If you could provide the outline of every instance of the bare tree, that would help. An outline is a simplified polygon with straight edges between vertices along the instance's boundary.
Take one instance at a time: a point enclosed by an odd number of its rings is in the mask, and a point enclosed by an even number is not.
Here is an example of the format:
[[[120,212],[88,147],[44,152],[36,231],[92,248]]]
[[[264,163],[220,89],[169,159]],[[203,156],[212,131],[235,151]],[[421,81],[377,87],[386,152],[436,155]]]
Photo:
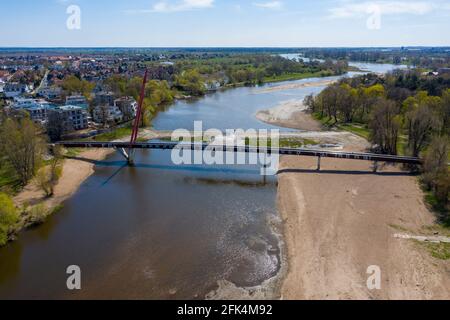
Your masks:
[[[43,149],[43,139],[40,135],[37,128],[32,121],[27,118],[17,119],[19,120],[7,119],[2,125],[0,131],[0,138],[1,149],[7,160],[14,169],[18,176],[22,185],[26,185],[33,176],[40,161]]]
[[[384,153],[396,155],[397,153],[397,147],[398,135],[400,127],[399,110],[395,103],[381,98],[374,106],[373,108],[371,120],[369,124],[371,131],[370,139],[372,143],[376,144],[381,152]]]
[[[50,165],[41,169],[37,174],[35,180],[37,184],[44,192],[47,197],[51,197],[54,193],[54,188],[58,181],[61,174],[60,159],[56,157],[50,161]]]
[[[109,120],[109,107],[106,105],[103,105],[99,106],[100,115],[103,127],[107,127]]]
[[[427,188],[433,192],[440,207],[445,208],[448,210],[441,210],[442,211],[448,211],[449,198],[450,192],[450,173],[448,169],[448,158],[450,150],[450,141],[448,136],[435,136],[432,140],[426,154],[424,161],[422,180]]]
[[[420,153],[428,143],[433,131],[440,129],[440,122],[438,117],[436,113],[426,104],[420,104],[409,110],[406,114],[406,123],[408,131],[408,146],[412,155],[416,157],[419,156]]]
[[[65,120],[63,114],[57,110],[49,112],[47,124],[47,133],[51,141],[59,141],[65,132]]]

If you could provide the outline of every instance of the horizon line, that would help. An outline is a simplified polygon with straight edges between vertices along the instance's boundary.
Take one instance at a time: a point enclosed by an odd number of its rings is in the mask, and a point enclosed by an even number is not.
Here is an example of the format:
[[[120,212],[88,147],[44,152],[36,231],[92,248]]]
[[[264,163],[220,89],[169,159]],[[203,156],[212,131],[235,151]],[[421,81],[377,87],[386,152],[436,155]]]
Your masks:
[[[375,48],[450,48],[450,44],[448,45],[406,45],[384,46],[0,46],[0,50],[3,49],[316,49],[339,48],[347,49],[348,48],[368,48],[366,49]]]

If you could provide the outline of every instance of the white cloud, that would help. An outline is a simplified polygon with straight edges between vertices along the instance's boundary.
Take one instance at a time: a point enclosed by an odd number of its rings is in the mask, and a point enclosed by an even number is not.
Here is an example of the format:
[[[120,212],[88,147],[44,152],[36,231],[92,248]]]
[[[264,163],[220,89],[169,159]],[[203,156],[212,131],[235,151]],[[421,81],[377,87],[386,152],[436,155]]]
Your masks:
[[[166,1],[162,1],[157,3],[153,6],[153,12],[168,12],[187,11],[191,10],[209,8],[213,6],[214,0],[183,0],[176,3],[170,3]]]
[[[280,1],[268,1],[270,2],[257,3],[253,3],[253,5],[260,8],[276,10],[276,9],[280,9],[283,5],[284,4]]]
[[[151,9],[139,10],[127,10],[126,13],[165,13],[185,11],[204,9],[213,7],[214,1],[216,0],[179,0],[178,2],[163,0],[162,1],[155,3]]]
[[[330,9],[330,16],[333,18],[342,18],[359,17],[371,13],[376,9],[383,15],[407,14],[418,15],[423,15],[432,12],[437,6],[431,2],[415,1],[369,1],[361,3],[347,2],[341,6]]]

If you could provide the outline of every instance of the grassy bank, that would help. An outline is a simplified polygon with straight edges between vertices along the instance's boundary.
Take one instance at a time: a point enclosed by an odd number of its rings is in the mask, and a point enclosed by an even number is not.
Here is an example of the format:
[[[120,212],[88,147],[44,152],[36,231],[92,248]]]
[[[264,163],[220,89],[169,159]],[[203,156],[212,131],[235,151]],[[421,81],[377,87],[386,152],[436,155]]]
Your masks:
[[[132,131],[132,127],[123,127],[125,128],[121,128],[113,129],[112,131],[105,133],[86,139],[86,140],[91,141],[112,141],[124,138],[128,136],[131,136]]]
[[[333,118],[327,117],[326,116],[322,117],[319,113],[314,113],[313,118],[318,121],[325,127],[330,129],[335,128],[345,131],[347,131],[357,135],[367,140],[369,140],[370,132],[367,126],[368,125],[353,123],[345,123],[347,124],[336,123]]]
[[[0,191],[4,191],[8,193],[14,193],[18,191],[19,191],[19,180],[12,166],[6,161],[0,165]]]
[[[328,72],[320,71],[321,72],[311,73],[287,73],[277,76],[265,77],[263,81],[265,83],[280,82],[287,81],[300,80],[308,78],[314,78],[332,76],[334,75]]]

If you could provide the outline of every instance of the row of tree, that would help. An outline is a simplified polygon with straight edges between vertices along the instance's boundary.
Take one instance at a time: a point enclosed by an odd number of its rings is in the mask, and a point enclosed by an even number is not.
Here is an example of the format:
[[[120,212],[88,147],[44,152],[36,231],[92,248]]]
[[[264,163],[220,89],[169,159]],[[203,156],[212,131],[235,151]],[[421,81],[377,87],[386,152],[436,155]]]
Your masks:
[[[0,116],[0,171],[2,175],[0,178],[12,181],[17,184],[16,189],[26,186],[33,178],[38,187],[44,192],[46,197],[52,196],[57,182],[62,172],[61,161],[61,155],[59,149],[55,148],[51,159],[47,161],[43,161],[43,155],[47,153],[46,138],[39,127],[32,122],[26,114],[19,114],[21,115],[10,117]],[[8,240],[9,235],[16,230],[16,226],[20,219],[19,211],[15,206],[10,195],[11,189],[2,187],[0,191],[0,246],[4,245]],[[32,208],[27,216],[30,222],[37,223],[46,215],[47,211],[44,207],[37,206]]]
[[[344,123],[356,123],[367,125],[371,132],[372,142],[384,153],[397,154],[398,150],[397,145],[401,132],[407,136],[407,148],[406,152],[413,156],[419,156],[434,135],[445,135],[450,133],[450,89],[443,91],[441,96],[431,96],[425,91],[419,91],[403,100],[397,100],[389,97],[386,87],[379,83],[366,86],[360,82],[357,87],[353,87],[351,81],[345,79],[339,82],[329,86],[316,97],[310,96],[306,97],[305,104],[321,118],[329,118],[333,124]]]
[[[450,184],[450,177],[447,163],[449,159],[448,154],[450,147],[450,88],[442,89],[439,96],[430,95],[429,92],[402,87],[399,78],[408,76],[406,71],[402,77],[398,74],[384,77],[372,75],[364,76],[353,79],[344,79],[329,86],[317,96],[307,96],[304,102],[317,117],[328,121],[330,125],[351,124],[369,130],[369,139],[373,143],[375,151],[388,154],[396,154],[400,152],[417,157],[423,157],[425,161],[423,180],[426,187],[432,191],[441,206],[447,207],[449,202]]]
[[[409,64],[415,67],[421,67],[425,68],[436,69],[450,66],[450,57],[447,48],[441,48],[437,47],[433,48],[413,48],[412,50],[408,48],[391,48],[387,49],[365,48],[311,48],[302,50],[305,56],[310,58],[331,59],[335,60],[344,59],[351,61],[372,62],[377,62],[399,64]]]

